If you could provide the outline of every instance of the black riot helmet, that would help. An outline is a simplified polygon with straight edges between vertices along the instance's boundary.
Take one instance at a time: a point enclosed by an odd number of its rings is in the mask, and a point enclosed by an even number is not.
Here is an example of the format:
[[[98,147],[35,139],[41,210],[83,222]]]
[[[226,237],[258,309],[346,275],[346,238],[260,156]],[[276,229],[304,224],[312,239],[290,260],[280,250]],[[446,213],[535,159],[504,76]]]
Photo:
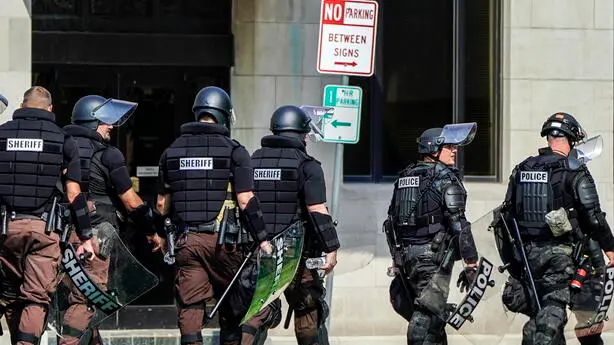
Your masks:
[[[424,131],[417,140],[418,146],[418,152],[421,154],[434,154],[439,152],[444,142],[444,139],[441,135],[443,128],[431,128]]]
[[[439,153],[444,145],[453,145],[458,147],[467,145],[472,142],[476,134],[477,128],[477,123],[472,122],[470,123],[463,123],[447,124],[442,128],[432,128],[425,130],[417,140],[418,146],[419,146],[418,151],[421,154],[434,154]]]
[[[230,130],[230,128],[234,121],[233,105],[229,96],[223,89],[213,86],[209,86],[200,90],[196,95],[192,109],[194,113],[196,121],[199,121],[203,116],[208,115],[212,117],[218,124],[223,125]]]
[[[286,105],[278,108],[273,114],[270,123],[270,129],[274,134],[298,137],[303,137],[311,131],[311,124],[310,126],[311,119],[304,110],[296,106]]]
[[[571,146],[581,141],[585,138],[586,134],[576,119],[571,114],[560,112],[552,115],[544,122],[540,134],[543,137],[549,135],[555,137],[566,137],[569,141]]]
[[[95,130],[100,123],[116,126],[120,126],[127,121],[129,117],[133,114],[138,104],[131,102],[109,98],[108,99],[98,95],[89,95],[83,97],[76,102],[73,108],[71,122],[78,125]]]

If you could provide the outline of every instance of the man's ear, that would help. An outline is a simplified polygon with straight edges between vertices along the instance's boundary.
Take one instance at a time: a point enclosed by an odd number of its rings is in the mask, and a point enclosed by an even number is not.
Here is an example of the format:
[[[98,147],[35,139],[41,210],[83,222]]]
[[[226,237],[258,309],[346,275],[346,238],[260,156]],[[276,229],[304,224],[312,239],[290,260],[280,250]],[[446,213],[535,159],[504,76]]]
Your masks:
[[[50,112],[52,112],[53,108],[53,105],[49,105],[51,106],[47,107],[47,110]]]

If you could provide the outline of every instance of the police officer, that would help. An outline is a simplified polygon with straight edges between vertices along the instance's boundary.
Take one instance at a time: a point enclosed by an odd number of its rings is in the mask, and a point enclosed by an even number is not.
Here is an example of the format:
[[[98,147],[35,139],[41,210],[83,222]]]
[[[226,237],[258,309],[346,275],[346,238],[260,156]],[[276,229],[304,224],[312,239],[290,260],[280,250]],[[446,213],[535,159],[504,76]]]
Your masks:
[[[610,261],[609,265],[614,264],[614,239],[601,209],[595,183],[586,165],[569,155],[571,149],[585,138],[585,133],[575,118],[568,113],[555,113],[544,122],[540,135],[547,138],[548,147],[539,149],[539,155],[529,157],[515,167],[511,175],[504,204],[507,219],[515,218],[524,245],[527,258],[535,283],[541,310],[535,312],[523,329],[523,344],[551,344],[562,340],[564,327],[567,321],[566,308],[570,301],[570,293],[569,284],[574,272],[574,263],[572,259],[572,234],[579,229],[598,242]],[[564,210],[570,224],[566,232],[546,223],[546,216],[557,210]]]
[[[227,206],[238,205],[249,232],[264,251],[270,253],[273,249],[266,239],[266,231],[259,200],[253,193],[253,174],[247,150],[228,136],[234,117],[231,100],[225,91],[217,87],[206,87],[199,91],[194,101],[193,110],[196,121],[182,125],[181,134],[163,154],[160,160],[158,208],[162,214],[170,214],[177,227],[185,232],[176,242],[175,280],[176,298],[178,306],[178,323],[181,334],[181,344],[202,344],[201,330],[206,304],[214,297],[219,298],[240,265],[243,258],[242,248],[227,236],[220,238],[220,230],[231,231],[219,221],[233,216],[223,214]],[[220,308],[220,336],[222,344],[239,344],[241,335],[239,323],[243,315],[236,315],[235,308],[225,301]],[[157,246],[165,246],[164,239],[155,238]]]
[[[52,101],[50,93],[40,86],[34,86],[25,92],[21,108],[15,111],[12,120],[0,126],[0,196],[2,211],[2,228],[4,232],[0,255],[1,271],[0,284],[2,304],[6,309],[6,318],[10,331],[12,344],[38,344],[43,333],[51,295],[55,291],[61,254],[58,233],[46,230],[44,218],[49,220],[52,202],[61,196],[55,186],[62,180],[72,209],[78,237],[82,244],[77,250],[77,254],[93,253],[92,232],[85,195],[81,191],[79,184],[81,177],[78,152],[75,142],[55,124],[55,116],[52,112]]]
[[[125,123],[137,107],[136,103],[106,98],[95,95],[89,95],[77,100],[72,112],[72,124],[64,127],[64,131],[75,139],[78,147],[81,164],[81,189],[88,197],[92,214],[92,222],[96,240],[101,242],[116,234],[106,234],[107,229],[119,229],[118,213],[124,215],[131,215],[138,228],[147,235],[153,236],[156,232],[154,224],[154,214],[148,205],[144,203],[132,187],[132,183],[128,172],[123,154],[116,148],[109,144],[112,129]],[[61,345],[77,344],[78,340],[84,333],[94,313],[86,297],[72,284],[69,299],[70,306],[64,315],[62,331],[64,336],[60,341]],[[84,267],[95,283],[103,286],[107,284],[109,261],[108,255],[99,252],[92,260],[85,263]],[[94,344],[100,343],[98,331],[94,330]],[[112,227],[101,227],[102,223],[108,223]]]
[[[463,258],[467,266],[459,278],[461,290],[473,281],[476,271],[477,253],[471,232],[471,227],[465,216],[466,192],[459,176],[459,172],[454,166],[458,147],[472,142],[475,131],[475,123],[456,125],[462,134],[460,137],[451,132],[444,133],[443,128],[433,128],[425,130],[417,140],[419,153],[422,158],[415,164],[411,164],[401,172],[394,186],[394,190],[388,213],[388,223],[394,230],[398,242],[402,248],[401,262],[396,262],[396,269],[399,275],[403,274],[403,285],[400,279],[395,279],[391,285],[391,301],[395,309],[400,315],[409,320],[407,335],[408,344],[447,344],[444,315],[449,287],[449,278],[443,278],[434,282],[442,293],[436,297],[437,301],[424,297],[431,294],[429,283],[433,275],[439,271],[441,265],[446,270],[451,270],[454,260],[442,264],[447,248],[458,248],[454,254]],[[400,310],[409,306],[414,310]]]
[[[311,130],[310,117],[300,108],[288,105],[280,107],[273,114],[269,125],[273,135],[264,136],[261,141],[262,147],[253,153],[252,162],[256,195],[260,198],[269,236],[275,236],[300,219],[307,222],[310,226],[306,232],[304,257],[317,257],[326,252],[326,264],[319,268],[327,274],[334,268],[337,262],[337,250],[340,246],[335,227],[326,207],[326,192],[324,174],[319,162],[306,153],[306,136]],[[284,292],[289,308],[294,311],[295,333],[299,345],[328,344],[328,337],[325,326],[328,309],[324,300],[324,288],[316,269],[306,269],[302,260],[294,280]],[[244,338],[259,338],[263,321],[255,317],[244,326]]]

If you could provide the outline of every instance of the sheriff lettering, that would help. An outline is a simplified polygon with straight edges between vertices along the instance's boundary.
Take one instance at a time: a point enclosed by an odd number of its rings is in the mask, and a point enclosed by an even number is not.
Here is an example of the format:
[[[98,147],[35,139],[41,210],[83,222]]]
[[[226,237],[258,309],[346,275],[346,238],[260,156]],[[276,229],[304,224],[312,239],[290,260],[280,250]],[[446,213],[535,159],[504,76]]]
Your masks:
[[[520,182],[523,183],[548,183],[548,172],[523,171],[521,171],[520,174]]]
[[[6,148],[7,151],[22,151],[43,152],[43,143],[44,143],[42,139],[18,138],[8,138]]]
[[[281,169],[254,169],[254,180],[281,180]]]
[[[64,271],[68,274],[75,285],[85,296],[89,300],[98,308],[107,314],[111,314],[118,310],[121,306],[110,296],[101,290],[90,278],[84,271],[82,265],[78,262],[72,247],[67,247],[64,251],[62,261]]]
[[[194,158],[180,158],[179,167],[180,170],[213,170],[213,159],[209,157],[196,157]]]
[[[398,188],[415,188],[419,187],[420,181],[420,177],[418,176],[412,176],[408,177],[404,177],[399,179],[398,182]]]

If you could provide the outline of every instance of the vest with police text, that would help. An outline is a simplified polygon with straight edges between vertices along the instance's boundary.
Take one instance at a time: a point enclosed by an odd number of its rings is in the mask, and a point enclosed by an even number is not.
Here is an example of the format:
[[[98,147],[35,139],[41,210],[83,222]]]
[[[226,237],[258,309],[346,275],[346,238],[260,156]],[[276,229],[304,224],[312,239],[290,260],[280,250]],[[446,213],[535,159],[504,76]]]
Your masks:
[[[0,126],[0,199],[12,211],[40,215],[56,190],[56,186],[59,180],[63,163],[63,147],[65,139],[65,134],[55,123],[55,118],[54,114],[43,110],[30,108],[22,108],[15,112],[14,119]]]
[[[292,138],[281,137],[272,135],[262,138],[262,148],[254,152],[252,156],[252,166],[254,170],[254,190],[260,202],[267,230],[270,235],[275,235],[281,232],[288,226],[300,218],[301,208],[299,201],[299,180],[301,176],[301,166],[305,161],[314,159],[304,152],[304,146]]]
[[[195,225],[212,222],[218,215],[227,196],[228,183],[231,182],[232,152],[239,144],[228,137],[226,129],[222,126],[205,123],[188,123],[181,127],[181,134],[166,151],[166,161],[167,181],[171,189],[171,200],[175,216],[188,225]]]

